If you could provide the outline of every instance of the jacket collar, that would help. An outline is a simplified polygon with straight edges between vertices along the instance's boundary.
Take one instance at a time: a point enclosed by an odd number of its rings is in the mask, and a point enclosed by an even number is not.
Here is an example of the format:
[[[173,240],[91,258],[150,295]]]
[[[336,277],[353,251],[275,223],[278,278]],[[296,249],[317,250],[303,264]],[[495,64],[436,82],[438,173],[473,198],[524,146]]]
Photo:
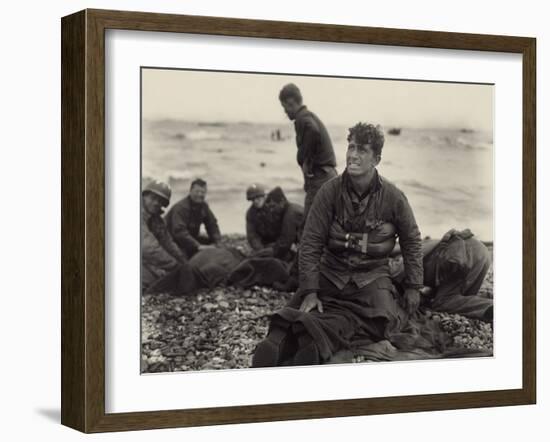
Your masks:
[[[380,190],[383,185],[383,181],[378,172],[377,169],[375,169],[373,178],[371,182],[367,191],[367,195],[374,193]],[[352,187],[351,180],[348,173],[346,168],[342,174],[342,178],[346,191],[350,193],[350,195],[355,192]]]
[[[302,105],[298,110],[295,115],[295,119],[303,113],[307,112],[307,107],[306,105]]]
[[[341,212],[345,220],[365,213],[372,199],[377,200],[379,199],[379,192],[382,187],[382,181],[376,169],[375,170],[375,175],[368,190],[364,195],[358,196],[352,188],[350,178],[346,171],[343,172],[342,177],[342,183],[341,202],[343,210]]]

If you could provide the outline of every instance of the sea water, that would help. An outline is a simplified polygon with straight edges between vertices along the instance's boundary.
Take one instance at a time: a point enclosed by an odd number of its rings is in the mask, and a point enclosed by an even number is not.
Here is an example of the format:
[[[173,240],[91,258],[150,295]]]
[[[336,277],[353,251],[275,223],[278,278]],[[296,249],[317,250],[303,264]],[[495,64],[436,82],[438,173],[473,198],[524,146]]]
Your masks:
[[[187,195],[191,181],[200,177],[208,182],[207,200],[219,223],[222,233],[245,233],[245,213],[250,204],[245,197],[246,188],[253,183],[263,184],[268,190],[278,185],[282,188],[290,201],[303,204],[304,198],[302,173],[296,162],[296,147],[293,123],[268,124],[213,122],[195,122],[172,120],[144,120],[142,127],[142,179],[154,178],[167,181],[173,189],[171,205]],[[488,242],[493,240],[493,133],[467,129],[456,128],[446,129],[410,128],[403,127],[399,135],[386,134],[381,163],[378,168],[380,174],[397,185],[407,196],[423,236],[438,238],[451,228],[461,229],[470,228],[478,238]],[[337,169],[340,174],[345,169],[348,127],[327,125],[337,157]],[[281,139],[275,135],[278,129]]]

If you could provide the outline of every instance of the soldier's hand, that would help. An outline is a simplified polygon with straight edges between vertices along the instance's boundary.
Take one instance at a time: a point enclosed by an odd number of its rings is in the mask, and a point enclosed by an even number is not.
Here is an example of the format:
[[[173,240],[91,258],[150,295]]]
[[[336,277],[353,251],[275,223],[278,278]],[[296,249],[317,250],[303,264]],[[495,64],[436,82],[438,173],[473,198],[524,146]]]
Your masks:
[[[310,173],[310,169],[308,165],[304,162],[302,167],[303,175],[306,177],[310,178],[314,177],[314,174]]]
[[[420,302],[420,291],[412,288],[407,288],[404,293],[404,297],[405,307],[409,315],[413,315],[417,312]]]
[[[320,313],[323,313],[323,306],[321,302],[318,298],[316,292],[312,292],[307,295],[306,296],[302,302],[301,306],[300,307],[300,311],[304,312],[308,312],[314,309],[315,308],[317,308]]]

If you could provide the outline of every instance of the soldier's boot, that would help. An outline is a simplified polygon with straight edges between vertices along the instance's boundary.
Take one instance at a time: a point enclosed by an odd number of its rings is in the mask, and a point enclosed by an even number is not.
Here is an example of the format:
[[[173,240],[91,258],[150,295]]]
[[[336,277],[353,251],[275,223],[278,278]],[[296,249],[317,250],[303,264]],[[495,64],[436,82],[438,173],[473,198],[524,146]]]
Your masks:
[[[317,365],[321,363],[321,360],[318,348],[315,342],[311,336],[304,330],[297,336],[298,348],[293,360],[293,365]]]
[[[271,367],[275,366],[286,365],[285,361],[291,357],[290,353],[291,349],[292,336],[291,335],[290,324],[280,320],[272,319],[268,334],[265,339],[260,342],[255,349],[252,361],[252,367]]]

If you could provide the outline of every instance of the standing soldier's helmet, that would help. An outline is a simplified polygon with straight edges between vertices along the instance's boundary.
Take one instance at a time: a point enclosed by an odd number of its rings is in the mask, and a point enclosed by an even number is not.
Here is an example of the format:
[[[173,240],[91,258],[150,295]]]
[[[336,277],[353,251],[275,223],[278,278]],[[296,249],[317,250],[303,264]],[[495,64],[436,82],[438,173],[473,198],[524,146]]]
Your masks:
[[[163,206],[165,207],[169,205],[170,200],[172,191],[169,185],[163,182],[157,180],[153,180],[148,183],[144,189],[143,188],[142,194],[149,192],[153,193],[159,196],[163,199]]]
[[[261,185],[256,184],[252,184],[247,190],[246,192],[246,196],[247,200],[251,201],[258,197],[264,196],[266,195],[265,190]]]

